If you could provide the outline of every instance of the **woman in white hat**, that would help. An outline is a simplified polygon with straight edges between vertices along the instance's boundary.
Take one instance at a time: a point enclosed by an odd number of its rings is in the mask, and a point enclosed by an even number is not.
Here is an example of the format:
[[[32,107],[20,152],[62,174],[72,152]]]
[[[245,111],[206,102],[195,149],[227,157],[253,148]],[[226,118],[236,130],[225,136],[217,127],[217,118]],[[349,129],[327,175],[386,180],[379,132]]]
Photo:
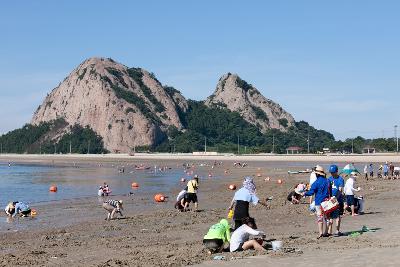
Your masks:
[[[305,192],[305,196],[310,196],[315,195],[315,207],[316,211],[318,228],[319,234],[318,239],[322,237],[328,236],[328,228],[326,224],[326,220],[325,216],[322,211],[321,207],[321,203],[327,198],[329,198],[329,182],[326,178],[326,176],[323,166],[316,165],[314,173],[315,172],[317,176],[317,180],[313,183],[309,191]]]

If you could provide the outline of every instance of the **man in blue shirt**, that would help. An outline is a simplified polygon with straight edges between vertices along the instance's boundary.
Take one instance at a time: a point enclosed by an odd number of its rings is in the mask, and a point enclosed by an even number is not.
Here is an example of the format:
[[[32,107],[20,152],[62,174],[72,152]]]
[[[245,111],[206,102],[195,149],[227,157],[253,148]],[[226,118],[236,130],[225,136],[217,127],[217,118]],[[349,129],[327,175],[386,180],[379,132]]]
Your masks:
[[[313,183],[309,191],[305,192],[305,196],[310,196],[315,195],[315,206],[317,218],[318,228],[319,234],[318,239],[322,237],[328,236],[328,230],[326,224],[326,218],[321,208],[321,203],[327,198],[329,198],[329,183],[326,177],[323,167],[317,165],[314,171],[317,176],[317,180]]]
[[[334,236],[341,236],[342,234],[340,231],[341,218],[341,214],[343,214],[343,208],[344,206],[343,197],[344,179],[340,176],[338,174],[338,166],[336,165],[331,165],[329,169],[330,174],[331,172],[331,177],[328,178],[331,188],[331,195],[337,198],[340,208],[334,211],[330,214],[330,218],[328,228],[328,232],[331,236],[332,232],[333,224],[333,220],[336,220],[336,232]]]

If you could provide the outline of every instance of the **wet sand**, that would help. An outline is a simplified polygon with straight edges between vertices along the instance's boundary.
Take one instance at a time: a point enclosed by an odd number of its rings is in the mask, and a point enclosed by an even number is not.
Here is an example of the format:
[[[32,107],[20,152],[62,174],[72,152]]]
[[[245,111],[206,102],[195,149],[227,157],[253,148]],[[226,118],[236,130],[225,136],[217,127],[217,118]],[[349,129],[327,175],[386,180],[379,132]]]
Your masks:
[[[301,181],[308,181],[308,175],[297,175],[288,177],[286,168],[265,168],[263,162],[251,162],[247,168],[233,168],[231,161],[224,161],[223,165],[213,170],[213,174],[225,177],[221,179],[206,178],[201,181],[199,194],[200,212],[180,213],[173,209],[174,197],[179,188],[174,192],[165,192],[172,197],[168,203],[155,203],[152,195],[138,194],[123,197],[125,209],[123,218],[109,222],[104,220],[106,215],[96,197],[42,204],[36,207],[39,215],[34,219],[24,218],[9,224],[9,228],[1,233],[0,248],[0,266],[178,266],[200,264],[204,266],[225,265],[243,266],[251,262],[258,266],[264,266],[268,263],[284,266],[296,264],[300,266],[316,266],[326,260],[337,266],[350,262],[358,266],[377,266],[378,261],[383,267],[400,258],[392,252],[398,250],[400,244],[399,207],[400,180],[388,181],[373,180],[367,182],[361,179],[357,183],[364,189],[362,193],[366,199],[366,214],[358,217],[345,216],[343,220],[342,231],[347,232],[360,230],[364,224],[370,228],[379,228],[376,232],[364,233],[358,237],[325,238],[321,240],[316,239],[317,234],[314,217],[309,214],[306,204],[292,205],[285,201],[287,194],[294,185]],[[227,208],[234,193],[226,188],[231,182],[240,185],[243,176],[260,173],[261,177],[255,177],[259,197],[275,196],[269,210],[261,206],[251,207],[250,213],[257,221],[259,228],[265,230],[268,239],[284,240],[284,251],[223,253],[225,261],[212,261],[213,257],[206,254],[202,245],[202,239],[210,225],[227,216]],[[272,177],[270,182],[263,181],[266,176]],[[284,184],[278,184],[276,179],[283,179]],[[3,214],[0,220],[6,220]],[[228,168],[228,174],[223,173]]]

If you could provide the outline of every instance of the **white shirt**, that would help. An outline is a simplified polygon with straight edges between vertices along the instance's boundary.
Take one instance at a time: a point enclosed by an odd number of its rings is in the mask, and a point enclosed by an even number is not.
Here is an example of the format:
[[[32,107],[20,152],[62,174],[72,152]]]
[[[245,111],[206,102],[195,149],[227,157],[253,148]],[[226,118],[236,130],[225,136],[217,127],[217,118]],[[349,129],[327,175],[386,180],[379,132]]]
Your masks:
[[[368,172],[368,167],[369,166],[365,165],[364,170],[364,174],[367,174]]]
[[[310,182],[309,180],[310,188],[311,186],[317,179],[316,173],[314,172],[313,171],[310,175]]]
[[[179,201],[183,198],[187,191],[186,190],[182,190],[178,195],[177,197],[177,201]]]
[[[359,191],[359,190],[354,188],[354,179],[350,177],[346,182],[344,187],[344,191],[345,195],[354,195],[354,191]]]
[[[237,250],[239,248],[240,244],[245,242],[249,240],[249,236],[252,235],[256,236],[257,235],[263,234],[263,232],[262,231],[258,231],[253,229],[247,225],[244,224],[234,231],[231,237],[230,244],[230,251],[233,252]]]

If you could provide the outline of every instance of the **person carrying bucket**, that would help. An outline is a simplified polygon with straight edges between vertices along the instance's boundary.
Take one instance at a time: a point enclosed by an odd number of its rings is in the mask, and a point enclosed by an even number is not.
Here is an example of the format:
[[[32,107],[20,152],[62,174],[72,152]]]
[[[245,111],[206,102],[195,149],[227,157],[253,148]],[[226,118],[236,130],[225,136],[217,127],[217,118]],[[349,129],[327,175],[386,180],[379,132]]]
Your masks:
[[[315,196],[315,208],[316,212],[317,220],[319,235],[317,239],[328,236],[328,230],[326,226],[326,218],[321,208],[321,204],[325,199],[329,198],[329,183],[327,179],[326,180],[326,175],[323,167],[318,165],[317,164],[314,171],[317,176],[317,180],[313,183],[309,191],[306,191],[304,195],[307,196]]]
[[[229,211],[235,208],[234,210],[233,219],[235,223],[235,230],[240,227],[243,223],[242,219],[249,217],[249,203],[252,203],[254,205],[260,204],[268,208],[267,202],[259,199],[256,194],[256,186],[254,182],[252,177],[248,176],[244,178],[243,185],[242,189],[237,190],[233,198],[229,207]]]

